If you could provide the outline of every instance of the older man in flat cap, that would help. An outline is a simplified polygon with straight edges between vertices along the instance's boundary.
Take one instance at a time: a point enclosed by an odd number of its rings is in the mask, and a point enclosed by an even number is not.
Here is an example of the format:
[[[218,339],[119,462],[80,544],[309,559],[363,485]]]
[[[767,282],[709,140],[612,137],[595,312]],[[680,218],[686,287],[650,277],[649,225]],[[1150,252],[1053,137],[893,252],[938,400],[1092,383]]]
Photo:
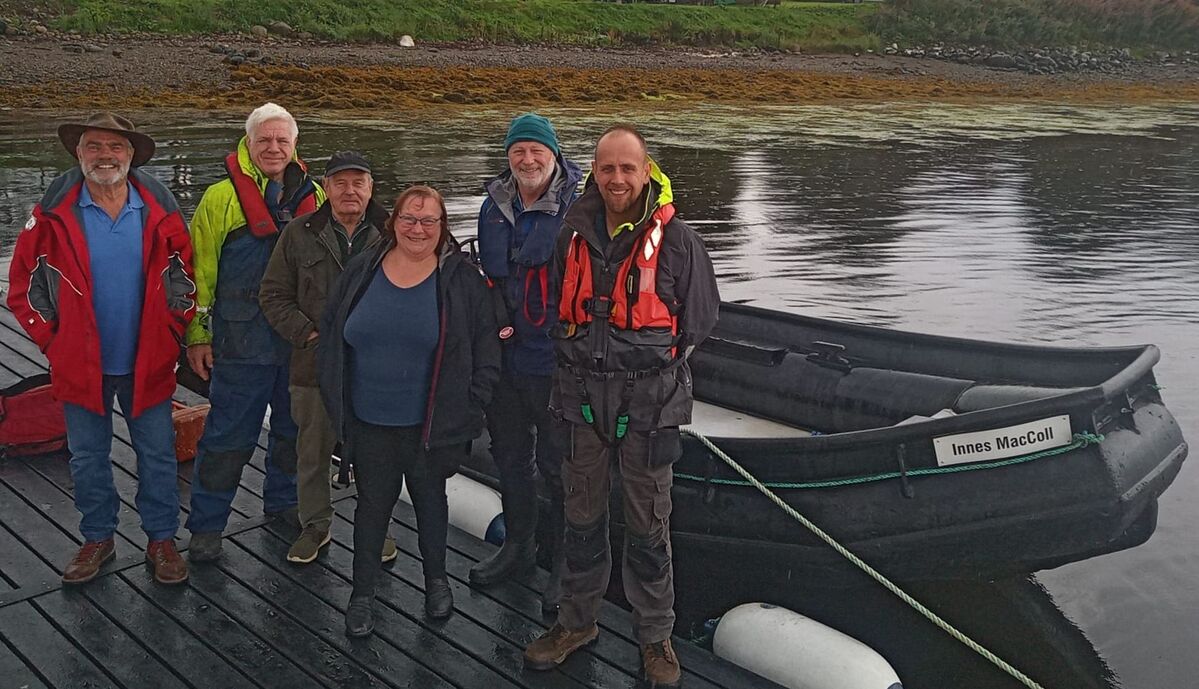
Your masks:
[[[152,157],[156,145],[126,118],[99,112],[80,124],[65,124],[58,128],[59,139],[80,164],[53,181],[17,239],[10,271],[9,307],[50,362],[53,392],[64,404],[75,504],[82,516],[80,530],[85,542],[63,572],[63,583],[80,584],[92,580],[115,554],[113,535],[118,525],[119,498],[114,486],[110,456],[114,399],[120,403],[136,457],[139,481],[136,504],[148,541],[146,557],[156,580],[167,585],[185,582],[189,572],[173,541],[178,527],[179,499],[170,398],[175,389],[175,365],[181,351],[185,330],[196,309],[191,242],[175,198],[163,184],[138,169]]]

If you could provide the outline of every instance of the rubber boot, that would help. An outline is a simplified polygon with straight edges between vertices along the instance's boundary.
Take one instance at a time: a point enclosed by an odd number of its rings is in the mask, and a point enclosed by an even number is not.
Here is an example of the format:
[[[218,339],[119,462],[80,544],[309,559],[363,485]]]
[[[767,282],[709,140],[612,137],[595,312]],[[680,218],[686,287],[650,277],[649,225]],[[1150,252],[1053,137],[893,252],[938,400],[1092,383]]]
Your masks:
[[[469,572],[469,579],[472,584],[486,586],[514,577],[531,569],[536,564],[536,543],[535,536],[537,517],[537,498],[535,486],[532,481],[512,481],[505,489],[502,495],[507,536],[501,548],[489,558],[476,564]]]

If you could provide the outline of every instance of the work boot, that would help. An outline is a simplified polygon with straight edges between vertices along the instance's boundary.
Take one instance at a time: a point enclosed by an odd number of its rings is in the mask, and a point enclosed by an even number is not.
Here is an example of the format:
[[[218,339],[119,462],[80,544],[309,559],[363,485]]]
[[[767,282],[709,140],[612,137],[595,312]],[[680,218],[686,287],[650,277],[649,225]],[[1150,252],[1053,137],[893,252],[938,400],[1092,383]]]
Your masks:
[[[155,580],[160,583],[170,585],[185,583],[188,578],[188,565],[177,551],[173,538],[149,542],[146,551],[146,563],[152,568]]]
[[[374,629],[373,596],[369,597],[352,597],[348,606],[345,618],[345,631],[347,636],[355,638],[365,637],[371,635]]]
[[[526,667],[535,670],[549,670],[558,666],[573,652],[595,641],[598,636],[598,626],[594,623],[582,630],[576,631],[567,630],[556,622],[551,628],[527,646],[524,652],[524,663]]]
[[[217,560],[221,554],[222,544],[222,536],[220,532],[202,532],[192,534],[188,550],[188,559],[192,562],[198,563],[211,562]]]
[[[431,618],[440,620],[448,618],[451,614],[453,609],[453,599],[452,592],[448,584],[448,580],[444,577],[426,578],[425,585],[425,612]]]
[[[383,546],[381,556],[381,560],[384,564],[395,560],[398,556],[398,549],[394,539],[390,537],[386,537]]]
[[[329,530],[314,526],[309,526],[304,528],[300,535],[289,549],[286,558],[288,562],[303,564],[311,563],[318,557],[321,548],[328,544],[331,540]]]
[[[646,644],[641,647],[641,652],[643,664],[643,676],[647,689],[662,689],[679,687],[681,682],[681,668],[672,646],[670,638],[662,641]]]
[[[94,579],[105,562],[115,557],[115,547],[113,539],[111,538],[101,541],[91,541],[85,542],[65,569],[61,579],[64,584],[83,584]]]
[[[487,559],[474,565],[469,572],[470,584],[485,586],[513,578],[531,569],[536,563],[536,545],[535,534],[537,519],[537,499],[535,486],[529,482],[507,482],[514,485],[505,485],[502,497],[507,535],[499,550]]]

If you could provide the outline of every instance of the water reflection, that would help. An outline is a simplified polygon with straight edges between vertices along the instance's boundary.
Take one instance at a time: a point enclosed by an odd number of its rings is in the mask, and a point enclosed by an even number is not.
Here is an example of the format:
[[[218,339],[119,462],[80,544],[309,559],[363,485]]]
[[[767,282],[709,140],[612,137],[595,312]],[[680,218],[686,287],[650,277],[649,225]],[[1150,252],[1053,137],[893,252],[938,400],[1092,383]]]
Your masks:
[[[1157,371],[1172,410],[1191,438],[1199,437],[1199,394],[1192,371],[1199,365],[1199,233],[1199,105],[1092,107],[1059,106],[874,104],[859,106],[768,107],[749,111],[718,107],[638,114],[656,157],[673,180],[681,216],[698,226],[714,258],[725,298],[815,315],[983,339],[1094,345],[1156,342],[1166,354]],[[1195,570],[1199,563],[1197,475],[1189,463],[1163,499],[1159,532],[1141,547],[1037,574],[1036,579],[1001,582],[988,586],[927,588],[918,592],[931,606],[1050,687],[1116,687],[1106,662],[1129,688],[1180,686],[1199,671]],[[850,595],[820,588],[819,582],[774,582],[766,588],[737,571],[719,578],[720,563],[680,563],[680,604],[684,618],[709,617],[742,600],[773,599],[857,635],[886,653],[911,688],[1014,686],[1000,674],[869,583]],[[471,236],[485,180],[503,167],[502,134],[511,112],[474,111],[451,117],[337,120],[301,116],[300,152],[318,171],[334,149],[359,148],[377,164],[377,189],[390,198],[409,182],[431,182],[444,190],[455,234]],[[222,175],[222,157],[242,131],[238,117],[153,111],[134,118],[156,136],[159,153],[147,170],[171,186],[189,217],[205,188]],[[0,114],[0,258],[50,180],[73,161],[56,140],[54,118]],[[566,152],[586,167],[595,135],[624,114],[563,109],[552,114]]]

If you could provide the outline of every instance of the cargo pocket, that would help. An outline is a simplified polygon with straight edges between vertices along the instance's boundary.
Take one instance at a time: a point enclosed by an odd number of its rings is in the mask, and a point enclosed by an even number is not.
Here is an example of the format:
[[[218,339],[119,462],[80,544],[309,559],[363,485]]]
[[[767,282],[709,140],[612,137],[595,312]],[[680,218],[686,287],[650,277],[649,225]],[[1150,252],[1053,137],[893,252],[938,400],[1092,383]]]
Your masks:
[[[214,316],[212,320],[214,355],[219,358],[242,359],[251,358],[271,351],[272,347],[261,311],[256,301],[245,299],[218,299],[214,309]]]
[[[564,478],[564,491],[565,513],[567,521],[578,524],[590,522],[594,517],[590,513],[590,505],[591,501],[589,477],[574,471],[569,471]]]
[[[676,427],[665,427],[649,433],[649,452],[648,463],[650,467],[657,468],[670,465],[680,459],[683,451],[680,430]]]
[[[570,572],[577,574],[593,571],[603,563],[609,549],[607,534],[608,527],[606,519],[601,519],[589,526],[578,527],[568,522],[565,529],[564,546],[566,564]]]
[[[658,490],[653,500],[653,510],[654,516],[663,529],[663,533],[669,533],[669,521],[672,511],[671,481],[667,479],[659,479],[657,482]]]
[[[300,270],[301,282],[297,294],[297,304],[309,306],[318,301],[322,308],[326,296],[327,286],[324,278],[325,272],[320,266],[326,259],[322,257],[311,258],[301,262]]]

